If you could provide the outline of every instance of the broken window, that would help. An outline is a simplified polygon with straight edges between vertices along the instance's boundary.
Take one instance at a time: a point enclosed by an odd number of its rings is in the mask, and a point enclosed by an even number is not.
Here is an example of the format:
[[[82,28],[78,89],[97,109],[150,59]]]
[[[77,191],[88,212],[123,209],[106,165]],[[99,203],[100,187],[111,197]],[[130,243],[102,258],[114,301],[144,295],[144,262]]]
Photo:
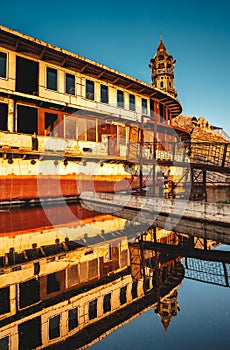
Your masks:
[[[0,315],[3,314],[10,312],[10,291],[9,287],[5,287],[0,289]]]
[[[89,80],[86,80],[86,98],[90,100],[94,100],[94,82]]]
[[[57,70],[49,67],[46,67],[46,88],[52,90],[57,91]]]
[[[70,331],[78,327],[78,309],[76,308],[74,308],[68,311],[68,330]]]
[[[8,105],[3,103],[0,103],[0,130],[4,130],[5,131],[7,130],[7,126],[8,112]]]
[[[71,74],[66,73],[66,93],[73,95],[75,95],[75,76]]]
[[[23,133],[30,134],[37,133],[37,109],[35,108],[30,107],[22,105],[18,105],[17,110],[17,130],[19,133]]]
[[[27,281],[19,284],[19,307],[22,308],[26,307],[30,305],[34,304],[40,300],[40,283],[36,279],[32,279],[32,280]]]
[[[61,314],[57,315],[49,319],[49,338],[50,340],[53,339],[60,337],[60,315]]]
[[[6,78],[7,72],[7,54],[2,52],[0,52],[0,77],[2,78]]]
[[[38,62],[37,62],[30,60],[17,56],[16,59],[16,91],[22,92],[24,93],[38,95],[38,66],[39,68]]]

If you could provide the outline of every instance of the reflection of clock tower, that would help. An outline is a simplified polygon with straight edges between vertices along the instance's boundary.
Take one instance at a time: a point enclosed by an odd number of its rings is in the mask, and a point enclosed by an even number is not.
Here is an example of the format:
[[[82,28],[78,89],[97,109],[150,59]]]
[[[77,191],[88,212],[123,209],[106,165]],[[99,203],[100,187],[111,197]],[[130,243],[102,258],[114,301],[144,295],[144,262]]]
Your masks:
[[[177,287],[170,292],[168,296],[162,299],[155,309],[155,312],[161,317],[161,321],[163,325],[165,332],[166,332],[170,322],[173,317],[177,315],[177,311],[179,311],[178,298],[178,292]]]
[[[168,52],[167,54],[166,48],[161,37],[160,43],[157,49],[157,53],[155,55],[151,60],[149,66],[151,69],[152,73],[151,78],[152,76],[152,82],[153,86],[170,94],[174,96],[175,97],[177,96],[177,92],[175,88],[174,87],[174,66],[176,62],[173,58]]]

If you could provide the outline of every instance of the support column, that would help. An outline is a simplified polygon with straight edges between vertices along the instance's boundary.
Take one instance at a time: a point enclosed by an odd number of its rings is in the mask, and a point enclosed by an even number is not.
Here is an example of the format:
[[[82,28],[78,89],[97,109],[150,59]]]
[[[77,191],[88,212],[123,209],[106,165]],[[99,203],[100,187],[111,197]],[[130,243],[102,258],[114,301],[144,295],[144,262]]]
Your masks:
[[[205,202],[207,202],[207,195],[206,180],[206,170],[203,170],[203,190]]]
[[[15,112],[15,104],[13,99],[11,99],[9,100],[8,109],[8,124],[7,122],[8,131],[13,132],[14,132],[14,128]]]

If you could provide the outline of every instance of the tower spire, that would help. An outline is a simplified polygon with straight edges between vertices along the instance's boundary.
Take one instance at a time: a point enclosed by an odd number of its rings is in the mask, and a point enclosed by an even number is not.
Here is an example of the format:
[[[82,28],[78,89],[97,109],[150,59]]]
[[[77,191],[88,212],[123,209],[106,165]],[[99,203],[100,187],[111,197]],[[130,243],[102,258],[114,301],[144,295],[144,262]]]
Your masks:
[[[167,51],[162,39],[162,33],[160,33],[160,42],[157,49],[157,52],[154,57],[150,60],[150,64],[149,67],[151,68],[152,76],[151,74],[152,80],[152,84],[153,86],[162,90],[174,96],[175,97],[177,96],[177,92],[175,88],[174,87],[174,66],[176,61],[173,58]]]

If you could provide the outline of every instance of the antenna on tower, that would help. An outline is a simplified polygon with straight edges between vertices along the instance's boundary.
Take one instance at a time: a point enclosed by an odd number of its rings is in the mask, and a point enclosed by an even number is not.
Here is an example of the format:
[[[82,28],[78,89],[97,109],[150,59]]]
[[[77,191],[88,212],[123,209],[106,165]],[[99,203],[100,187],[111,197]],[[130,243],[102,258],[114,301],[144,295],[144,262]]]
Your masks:
[[[160,41],[162,41],[162,33],[160,33]]]

